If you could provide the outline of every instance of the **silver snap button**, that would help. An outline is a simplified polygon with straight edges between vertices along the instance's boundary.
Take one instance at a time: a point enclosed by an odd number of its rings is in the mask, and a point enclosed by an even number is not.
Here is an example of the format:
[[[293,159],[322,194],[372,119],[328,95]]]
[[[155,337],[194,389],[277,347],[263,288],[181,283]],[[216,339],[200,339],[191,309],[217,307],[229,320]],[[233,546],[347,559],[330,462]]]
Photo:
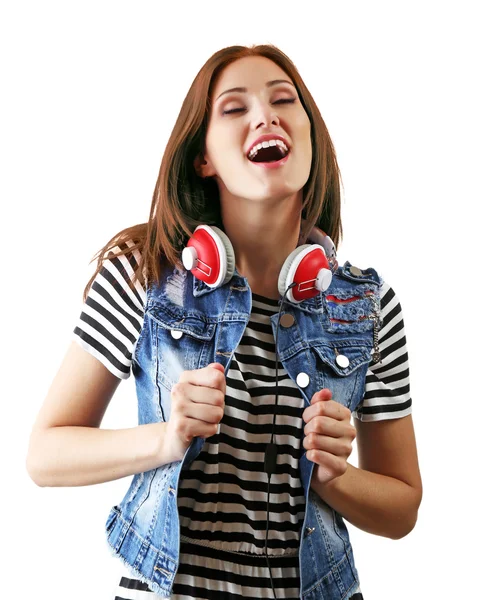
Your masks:
[[[183,333],[182,331],[178,330],[171,330],[171,334],[174,339],[179,339],[182,337]]]
[[[296,379],[297,385],[302,388],[306,388],[310,381],[309,377],[306,373],[302,372],[300,373],[299,373]]]
[[[280,321],[280,325],[283,327],[288,328],[292,326],[295,322],[295,319],[293,315],[289,313],[288,313],[281,315]]]
[[[363,271],[357,267],[355,266],[351,266],[350,268],[350,272],[355,276],[361,276],[363,275]]]
[[[309,535],[315,531],[315,528],[313,527],[306,527],[306,530],[304,536],[305,537],[309,536]]]
[[[347,356],[340,354],[336,356],[336,362],[340,367],[345,368],[349,366],[350,362]]]

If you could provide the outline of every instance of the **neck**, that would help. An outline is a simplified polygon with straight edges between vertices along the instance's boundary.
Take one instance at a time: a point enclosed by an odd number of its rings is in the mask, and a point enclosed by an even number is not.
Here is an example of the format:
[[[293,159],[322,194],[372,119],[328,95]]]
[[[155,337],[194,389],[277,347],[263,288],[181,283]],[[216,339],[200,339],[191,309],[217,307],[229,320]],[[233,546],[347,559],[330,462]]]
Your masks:
[[[278,299],[278,278],[283,264],[287,257],[297,246],[299,242],[301,219],[301,203],[295,198],[288,202],[281,203],[274,209],[262,206],[248,206],[246,210],[240,207],[240,203],[221,203],[221,217],[224,229],[232,244],[235,255],[236,267],[240,275],[246,278],[253,292],[274,299]]]

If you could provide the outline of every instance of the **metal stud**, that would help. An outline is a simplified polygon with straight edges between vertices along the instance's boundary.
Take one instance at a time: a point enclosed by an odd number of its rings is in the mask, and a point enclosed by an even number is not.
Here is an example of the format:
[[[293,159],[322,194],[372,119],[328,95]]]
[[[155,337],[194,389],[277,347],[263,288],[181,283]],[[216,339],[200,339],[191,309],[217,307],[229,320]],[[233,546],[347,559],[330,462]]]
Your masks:
[[[350,269],[351,274],[355,276],[361,276],[363,275],[363,271],[357,267],[355,266],[351,266]]]
[[[292,326],[295,322],[295,319],[293,315],[289,313],[286,313],[281,316],[280,321],[280,325],[283,327],[288,328]]]
[[[179,339],[182,337],[183,333],[182,331],[178,330],[171,330],[171,336],[175,339]]]

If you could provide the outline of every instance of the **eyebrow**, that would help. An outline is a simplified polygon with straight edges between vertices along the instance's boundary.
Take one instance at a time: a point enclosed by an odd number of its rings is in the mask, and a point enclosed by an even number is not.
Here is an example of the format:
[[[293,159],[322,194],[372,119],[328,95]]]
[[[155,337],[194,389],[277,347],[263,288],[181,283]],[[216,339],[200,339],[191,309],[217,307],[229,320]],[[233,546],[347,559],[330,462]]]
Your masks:
[[[236,87],[227,90],[221,93],[216,99],[216,101],[223,95],[227,93],[234,92],[238,92],[245,93],[248,91],[247,88],[243,87]],[[287,83],[293,87],[295,87],[294,84],[287,80],[277,79],[278,80],[273,80],[266,83],[266,86],[269,87],[283,83]]]

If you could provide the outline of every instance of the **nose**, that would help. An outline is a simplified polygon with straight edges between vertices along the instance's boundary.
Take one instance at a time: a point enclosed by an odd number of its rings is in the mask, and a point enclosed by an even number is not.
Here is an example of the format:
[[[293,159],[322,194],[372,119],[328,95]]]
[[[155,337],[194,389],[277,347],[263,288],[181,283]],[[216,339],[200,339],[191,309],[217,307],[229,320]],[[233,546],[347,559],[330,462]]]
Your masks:
[[[275,110],[275,108],[265,103],[258,103],[253,112],[253,116],[252,123],[254,128],[257,128],[261,126],[266,128],[272,125],[278,126],[280,123],[279,118]]]

